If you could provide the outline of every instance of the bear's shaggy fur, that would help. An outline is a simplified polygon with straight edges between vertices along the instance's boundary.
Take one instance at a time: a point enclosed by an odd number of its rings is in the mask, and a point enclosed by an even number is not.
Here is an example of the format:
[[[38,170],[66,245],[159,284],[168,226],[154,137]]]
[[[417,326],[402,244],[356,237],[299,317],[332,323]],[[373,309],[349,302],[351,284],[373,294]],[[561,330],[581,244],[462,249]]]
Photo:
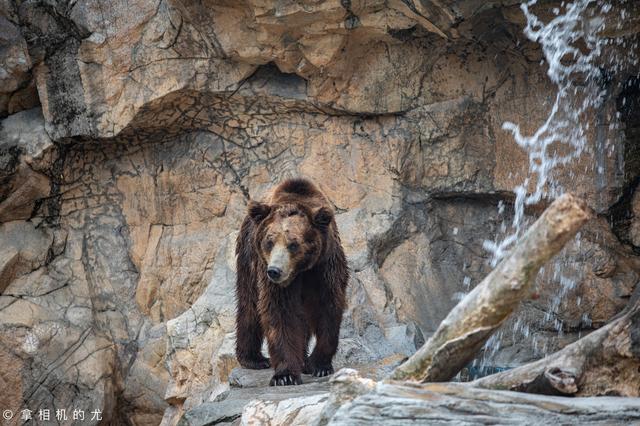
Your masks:
[[[275,373],[269,385],[301,384],[301,373],[323,376],[333,373],[332,359],[337,350],[340,326],[346,303],[345,295],[349,274],[346,260],[334,218],[333,210],[328,200],[314,184],[305,179],[289,179],[276,186],[266,203],[250,202],[247,215],[243,221],[236,245],[237,267],[236,295],[237,299],[236,336],[236,354],[241,365],[246,368],[261,369],[273,366]],[[265,358],[261,353],[262,340],[266,336],[270,359]],[[311,335],[316,336],[316,344],[311,356],[306,356]]]

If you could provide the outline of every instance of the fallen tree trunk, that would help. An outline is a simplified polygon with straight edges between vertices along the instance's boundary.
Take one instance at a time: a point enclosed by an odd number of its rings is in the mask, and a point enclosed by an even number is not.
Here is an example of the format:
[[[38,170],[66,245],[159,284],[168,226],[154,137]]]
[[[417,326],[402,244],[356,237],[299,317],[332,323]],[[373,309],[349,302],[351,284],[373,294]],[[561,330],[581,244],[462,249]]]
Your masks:
[[[552,395],[571,395],[586,396],[601,395],[640,396],[640,305],[636,304],[620,317],[561,350],[541,360],[510,370],[482,378],[470,383],[473,387],[511,390]]]
[[[330,392],[286,399],[265,397],[252,401],[245,406],[241,419],[241,425],[247,426],[260,425],[312,425],[316,426],[335,425],[354,425],[477,424],[524,424],[603,425],[636,423],[640,421],[640,398],[601,397],[597,398],[571,398],[530,394],[477,388],[462,383],[441,383],[415,384],[396,382],[377,383],[371,380],[362,378],[355,370],[341,369],[332,378]],[[187,424],[211,424],[210,418],[192,422]]]
[[[560,250],[565,244],[591,216],[590,212],[583,202],[570,194],[565,194],[554,201],[518,242],[508,257],[504,260],[449,313],[432,337],[412,356],[391,374],[390,379],[429,382],[437,382],[449,380],[474,358],[483,344],[508,317],[523,299],[527,297],[540,267]]]
[[[328,425],[358,425],[463,424],[515,425],[520,424],[604,425],[621,424],[628,424],[640,421],[640,398],[603,397],[599,398],[569,398],[473,388],[459,383],[432,383],[413,386],[401,383],[379,383],[374,391],[356,398],[349,403],[343,404],[328,421]]]

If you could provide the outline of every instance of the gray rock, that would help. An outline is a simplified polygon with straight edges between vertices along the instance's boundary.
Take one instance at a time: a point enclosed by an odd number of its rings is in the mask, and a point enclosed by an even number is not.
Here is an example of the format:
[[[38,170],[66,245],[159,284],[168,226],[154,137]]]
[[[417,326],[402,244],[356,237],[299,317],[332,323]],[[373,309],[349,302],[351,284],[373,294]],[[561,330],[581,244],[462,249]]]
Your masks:
[[[281,401],[296,397],[322,396],[327,394],[329,387],[328,381],[309,381],[305,375],[303,385],[278,387],[259,387],[233,388],[214,402],[206,402],[185,413],[177,425],[184,426],[202,426],[235,421],[241,418],[242,412],[250,401],[256,400],[274,402]]]

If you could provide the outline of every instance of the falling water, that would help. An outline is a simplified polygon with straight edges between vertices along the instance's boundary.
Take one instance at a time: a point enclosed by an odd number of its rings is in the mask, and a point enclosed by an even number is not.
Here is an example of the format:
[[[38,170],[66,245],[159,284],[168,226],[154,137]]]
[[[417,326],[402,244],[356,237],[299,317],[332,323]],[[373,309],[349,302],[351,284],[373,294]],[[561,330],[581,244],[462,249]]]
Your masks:
[[[568,164],[580,156],[587,145],[587,134],[590,124],[584,117],[589,110],[600,106],[605,92],[601,89],[602,73],[600,66],[604,41],[597,34],[604,29],[605,21],[601,16],[587,17],[585,12],[593,0],[580,0],[566,5],[566,13],[559,15],[559,9],[553,9],[557,16],[546,25],[529,10],[538,0],[533,0],[521,6],[528,22],[523,32],[529,39],[540,43],[548,68],[547,74],[558,89],[553,106],[545,122],[530,136],[523,136],[518,125],[510,122],[503,123],[503,129],[512,133],[517,144],[527,153],[529,162],[529,173],[523,182],[514,189],[516,196],[514,207],[515,212],[511,226],[512,232],[500,242],[486,241],[483,246],[493,254],[492,267],[509,251],[512,245],[524,232],[524,211],[526,206],[538,203],[544,198],[552,199],[563,193],[563,188],[552,179],[552,173],[559,166]],[[533,191],[529,191],[533,179]],[[612,7],[604,4],[603,9]]]
[[[617,47],[624,47],[625,39],[608,39],[600,35],[611,22],[617,22],[618,30],[627,17],[623,0],[616,3],[619,8],[614,11],[611,3],[592,0],[577,0],[573,2],[562,2],[560,7],[552,10],[554,17],[546,24],[530,10],[538,1],[532,0],[520,5],[527,21],[524,33],[529,39],[540,44],[548,69],[548,77],[558,87],[555,100],[546,120],[531,136],[523,135],[518,124],[509,122],[503,123],[503,129],[511,133],[517,143],[528,155],[529,173],[522,183],[515,188],[514,214],[510,221],[505,220],[501,227],[501,235],[493,241],[485,241],[483,247],[491,253],[491,263],[494,267],[509,251],[526,229],[525,208],[545,200],[552,200],[566,190],[554,177],[559,168],[573,162],[589,148],[588,139],[594,115],[588,115],[601,107],[606,95],[605,83],[618,71],[620,62],[625,60],[627,64],[638,65],[637,49],[626,49],[622,58]],[[554,324],[557,331],[561,334],[563,327],[555,315],[568,292],[575,287],[581,278],[575,267],[560,255],[555,262],[547,266],[554,282],[559,283],[559,287],[547,311],[546,321]],[[488,341],[479,367],[489,366],[501,347],[502,331]],[[531,337],[530,327],[525,320],[515,319],[512,324],[512,334],[522,339]],[[547,351],[546,344],[536,341],[535,336],[530,339],[535,353],[545,355]],[[621,13],[613,19],[605,19],[607,13]],[[504,214],[504,204],[499,204],[499,216]],[[573,247],[579,247],[581,236],[577,236]],[[602,168],[595,165],[596,172],[602,174]]]

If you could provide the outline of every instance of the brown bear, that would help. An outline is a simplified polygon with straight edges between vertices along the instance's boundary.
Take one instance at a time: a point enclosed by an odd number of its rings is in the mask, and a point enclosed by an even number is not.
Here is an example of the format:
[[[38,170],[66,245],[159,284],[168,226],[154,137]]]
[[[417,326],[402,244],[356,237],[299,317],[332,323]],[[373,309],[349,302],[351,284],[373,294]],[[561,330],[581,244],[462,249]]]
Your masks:
[[[346,303],[345,295],[349,274],[332,207],[324,194],[309,180],[298,178],[287,180],[278,185],[264,203],[251,201],[236,242],[237,272],[236,292],[237,302],[236,333],[236,356],[244,368],[263,369],[273,366],[275,372],[269,385],[290,385],[301,384],[301,373],[325,376],[333,373],[332,359],[337,349],[341,322]],[[270,359],[265,358],[261,352],[262,340],[266,336]],[[311,355],[307,356],[309,341],[313,334],[316,338],[316,345]]]

